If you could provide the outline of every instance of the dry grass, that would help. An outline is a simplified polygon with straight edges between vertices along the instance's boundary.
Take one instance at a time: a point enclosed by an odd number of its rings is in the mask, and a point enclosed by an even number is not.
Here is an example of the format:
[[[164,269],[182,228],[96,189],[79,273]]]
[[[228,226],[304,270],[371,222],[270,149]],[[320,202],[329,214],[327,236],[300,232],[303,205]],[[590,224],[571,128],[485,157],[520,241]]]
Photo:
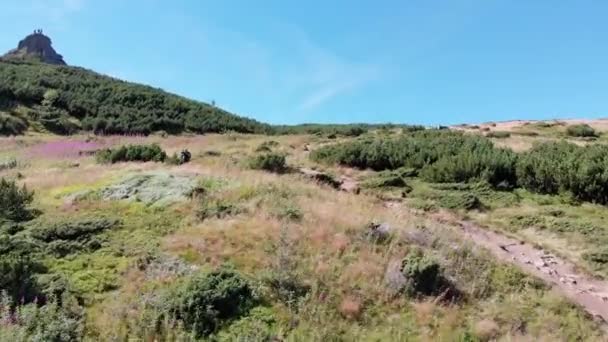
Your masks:
[[[157,142],[170,153],[186,149],[192,152],[193,161],[180,167],[153,163],[123,163],[112,165],[97,165],[90,156],[78,159],[79,167],[65,167],[66,160],[31,160],[29,166],[19,170],[24,175],[23,182],[40,192],[42,205],[56,206],[62,195],[78,189],[94,188],[123,174],[161,169],[176,173],[196,173],[203,179],[223,179],[225,184],[212,194],[239,207],[240,213],[228,217],[200,219],[195,214],[201,204],[196,199],[175,208],[181,220],[181,228],[163,237],[159,244],[159,251],[179,257],[189,263],[208,270],[229,263],[254,280],[276,268],[282,232],[286,232],[294,271],[304,283],[311,286],[311,295],[302,302],[297,313],[293,313],[280,304],[273,304],[286,320],[306,331],[295,331],[295,340],[358,340],[453,340],[470,332],[482,339],[509,336],[500,333],[510,329],[517,316],[528,315],[534,327],[521,334],[521,338],[547,336],[560,339],[560,332],[552,325],[562,322],[570,328],[579,321],[568,322],[554,314],[544,323],[545,306],[530,313],[526,296],[544,296],[544,294],[502,293],[490,298],[473,298],[470,303],[443,303],[434,298],[388,297],[384,282],[384,275],[388,261],[403,258],[411,244],[398,238],[385,245],[371,243],[365,236],[367,224],[372,221],[388,223],[402,233],[423,227],[442,243],[430,249],[429,253],[440,256],[447,254],[449,248],[461,248],[464,244],[449,224],[439,226],[436,221],[417,216],[408,211],[385,207],[382,202],[370,195],[356,195],[321,187],[295,174],[279,175],[244,169],[240,163],[264,141],[275,140],[279,142],[277,149],[289,153],[288,161],[291,166],[311,166],[303,146],[313,143],[314,137],[306,136],[273,137],[233,135],[209,135],[170,137],[102,137],[104,144]],[[124,321],[136,320],[141,311],[136,300],[161,284],[147,282],[141,271],[131,266],[122,278],[120,290],[89,308],[91,326],[114,337],[121,336],[125,328]],[[275,214],[286,206],[297,209],[302,215],[297,221]],[[332,167],[331,172],[359,177],[366,172]],[[22,146],[13,141],[2,151],[8,153],[18,152]],[[206,156],[205,151],[221,151],[221,156]]]

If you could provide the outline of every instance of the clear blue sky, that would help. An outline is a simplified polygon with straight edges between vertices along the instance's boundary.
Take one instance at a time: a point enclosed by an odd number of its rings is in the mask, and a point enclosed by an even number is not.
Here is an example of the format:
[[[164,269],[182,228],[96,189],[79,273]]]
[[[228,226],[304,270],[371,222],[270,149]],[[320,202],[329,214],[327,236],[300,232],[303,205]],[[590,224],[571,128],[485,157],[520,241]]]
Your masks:
[[[19,40],[36,28],[42,28],[69,64],[81,66],[124,79],[141,82],[202,101],[215,100],[218,105],[234,112],[272,123],[331,122],[385,122],[443,124],[524,118],[608,117],[608,1],[526,0],[367,0],[258,0],[127,0],[3,0],[0,6],[0,51],[14,48]]]

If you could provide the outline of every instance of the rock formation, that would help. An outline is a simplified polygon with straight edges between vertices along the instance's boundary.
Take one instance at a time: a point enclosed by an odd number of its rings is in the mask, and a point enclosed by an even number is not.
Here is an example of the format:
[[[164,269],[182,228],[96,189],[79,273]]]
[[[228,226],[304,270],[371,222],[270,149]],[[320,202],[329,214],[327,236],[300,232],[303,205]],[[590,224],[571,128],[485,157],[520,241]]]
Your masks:
[[[17,48],[8,52],[7,54],[2,57],[7,58],[25,58],[32,57],[40,59],[44,63],[59,65],[66,65],[66,64],[62,56],[53,49],[51,39],[42,33],[42,30],[35,30],[34,32],[20,41]]]

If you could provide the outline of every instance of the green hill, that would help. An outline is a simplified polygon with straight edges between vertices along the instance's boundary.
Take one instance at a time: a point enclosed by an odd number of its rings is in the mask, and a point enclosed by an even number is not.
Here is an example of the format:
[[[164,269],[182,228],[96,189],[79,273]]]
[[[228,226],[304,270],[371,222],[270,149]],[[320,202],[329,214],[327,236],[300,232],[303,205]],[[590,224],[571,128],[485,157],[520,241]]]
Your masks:
[[[272,129],[269,125],[250,119],[235,115],[212,105],[187,99],[156,88],[123,81],[96,73],[83,68],[45,64],[32,60],[5,60],[0,60],[0,134],[19,134],[30,128],[45,130],[58,134],[69,134],[82,130],[103,134],[148,134],[155,131],[165,131],[169,133],[191,132],[202,133],[234,131],[244,133],[269,133]]]

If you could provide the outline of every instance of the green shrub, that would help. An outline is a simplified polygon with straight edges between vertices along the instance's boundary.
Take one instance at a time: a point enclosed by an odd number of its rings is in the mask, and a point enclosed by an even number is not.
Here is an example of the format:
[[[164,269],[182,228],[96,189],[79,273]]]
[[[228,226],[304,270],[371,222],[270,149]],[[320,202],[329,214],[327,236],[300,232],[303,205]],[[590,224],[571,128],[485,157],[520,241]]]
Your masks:
[[[197,217],[202,220],[210,218],[223,218],[241,213],[242,209],[236,205],[228,201],[223,199],[209,198],[203,198],[201,205],[197,212]]]
[[[401,269],[402,274],[404,275],[408,282],[407,286],[405,290],[408,295],[416,295],[420,294],[425,295],[430,295],[436,293],[442,283],[441,269],[439,263],[430,257],[420,251],[416,250],[411,252],[410,252],[402,262]]]
[[[171,309],[173,315],[184,323],[185,327],[200,337],[208,335],[216,331],[227,323],[248,313],[256,305],[256,299],[249,283],[240,275],[234,271],[223,269],[209,273],[195,276],[173,294]]]
[[[251,169],[264,170],[277,173],[281,173],[287,170],[285,154],[272,153],[265,153],[254,156],[249,159],[248,165]]]
[[[297,207],[293,205],[281,205],[279,209],[276,212],[276,216],[281,219],[289,220],[294,221],[299,221],[303,218],[303,214],[301,210]]]
[[[483,204],[478,197],[471,193],[463,192],[457,192],[455,193],[448,193],[444,195],[439,199],[438,204],[442,207],[450,209],[462,209],[466,210],[481,209],[483,208]]]
[[[30,232],[31,236],[39,240],[46,242],[50,242],[56,240],[71,240],[76,241],[89,238],[92,235],[100,233],[117,225],[119,221],[103,218],[99,219],[91,219],[79,221],[62,222],[51,225],[42,225],[32,228]]]
[[[99,219],[94,219],[70,222],[64,222],[48,225],[40,223],[30,229],[30,235],[35,239],[44,243],[44,247],[47,253],[60,257],[75,253],[86,251],[93,251],[101,248],[104,241],[96,236],[104,231],[113,228],[118,224],[118,220],[113,220],[103,218]]]
[[[28,303],[37,299],[41,293],[36,278],[36,274],[44,272],[45,268],[39,261],[32,257],[27,255],[21,255],[9,254],[0,257],[0,271],[2,275],[0,278],[0,290],[6,292],[11,298],[13,303],[19,303],[17,302]]]
[[[604,248],[604,249],[594,251],[585,253],[583,255],[583,259],[584,259],[589,262],[603,266],[607,264],[608,264],[608,249]]]
[[[16,168],[18,165],[17,160],[15,159],[10,159],[6,160],[0,161],[0,171],[3,171]]]
[[[366,188],[373,188],[396,187],[404,187],[407,185],[404,179],[398,173],[391,171],[383,171],[365,180],[361,185]]]
[[[33,212],[29,207],[29,206],[33,200],[33,192],[28,191],[26,187],[18,187],[15,181],[9,181],[2,178],[0,181],[0,222],[7,221],[20,222],[30,220],[33,216]]]
[[[568,136],[575,137],[597,137],[598,135],[596,131],[593,128],[586,124],[578,124],[576,125],[572,125],[567,127],[566,132]]]
[[[511,188],[516,185],[516,156],[512,151],[486,147],[467,151],[462,151],[455,155],[443,157],[435,163],[424,168],[421,173],[421,177],[430,182],[447,183],[470,182],[484,181],[496,187],[503,188]]]
[[[11,310],[5,307],[7,300],[0,301],[0,320],[2,324],[0,331],[0,340],[5,341],[32,341],[73,342],[80,341],[84,338],[85,322],[83,308],[72,298],[61,298],[61,300],[54,299],[44,305],[34,304],[23,305]]]
[[[247,341],[273,341],[278,340],[277,335],[277,320],[270,308],[262,307],[257,307],[252,309],[248,315],[239,319],[218,333],[213,339],[220,342]]]
[[[112,163],[134,161],[149,162],[147,161],[163,162],[166,160],[167,156],[165,152],[156,144],[151,144],[149,145],[128,145],[113,149],[107,149],[99,151],[96,155],[97,161],[100,163]]]
[[[17,117],[12,115],[8,115],[4,113],[0,113],[0,135],[17,135],[21,134],[28,129],[27,123],[21,119]]]
[[[521,155],[517,164],[517,177],[519,185],[531,191],[548,194],[556,194],[562,192],[570,193],[576,200],[596,202],[602,204],[608,204],[608,146],[602,145],[579,146],[564,142],[556,143],[552,142],[538,145]]]
[[[376,170],[392,170],[404,167],[422,170],[422,175],[428,180],[435,182],[462,182],[484,180],[496,186],[500,184],[511,186],[515,183],[515,164],[516,156],[513,152],[495,147],[488,138],[441,130],[428,130],[401,136],[396,138],[376,137],[326,146],[312,152],[311,159],[318,162],[326,162],[364,169],[369,168]]]
[[[509,138],[511,135],[511,133],[506,131],[489,131],[485,136],[489,138],[493,138],[502,139]]]
[[[266,141],[262,143],[256,148],[256,152],[271,152],[273,148],[274,148],[280,145],[279,144],[277,141],[270,140],[272,141]]]

